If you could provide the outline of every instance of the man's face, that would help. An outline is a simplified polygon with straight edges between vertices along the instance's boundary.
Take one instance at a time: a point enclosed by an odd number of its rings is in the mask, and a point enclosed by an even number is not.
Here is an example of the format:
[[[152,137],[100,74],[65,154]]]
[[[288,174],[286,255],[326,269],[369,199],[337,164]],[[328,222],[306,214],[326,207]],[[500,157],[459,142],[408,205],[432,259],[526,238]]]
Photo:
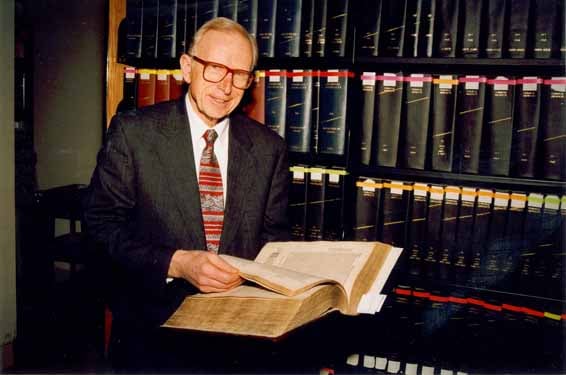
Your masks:
[[[235,109],[242,99],[245,90],[239,89],[232,85],[232,73],[228,73],[220,82],[214,83],[206,81],[203,77],[204,65],[196,61],[187,55],[183,55],[180,60],[184,78],[189,85],[189,99],[200,118],[211,127],[228,115]],[[252,62],[252,51],[249,41],[244,37],[234,32],[228,32],[211,30],[205,33],[194,49],[194,55],[203,60],[218,63],[233,69],[250,70]]]

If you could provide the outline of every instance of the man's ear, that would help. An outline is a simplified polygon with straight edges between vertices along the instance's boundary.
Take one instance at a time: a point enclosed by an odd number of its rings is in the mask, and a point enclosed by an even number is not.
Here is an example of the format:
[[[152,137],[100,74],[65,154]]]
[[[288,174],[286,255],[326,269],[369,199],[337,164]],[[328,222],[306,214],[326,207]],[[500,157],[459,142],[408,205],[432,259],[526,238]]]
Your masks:
[[[192,58],[187,54],[183,54],[180,58],[180,66],[183,76],[184,81],[188,84],[192,83],[191,82]]]

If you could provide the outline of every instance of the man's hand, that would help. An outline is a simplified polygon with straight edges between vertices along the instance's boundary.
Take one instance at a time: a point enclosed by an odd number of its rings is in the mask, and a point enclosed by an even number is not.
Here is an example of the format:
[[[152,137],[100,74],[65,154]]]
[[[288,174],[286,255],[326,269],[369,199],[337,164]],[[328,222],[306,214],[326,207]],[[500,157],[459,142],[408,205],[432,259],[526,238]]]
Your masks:
[[[238,270],[230,265],[216,254],[208,251],[192,250],[178,250],[173,254],[168,273],[170,277],[181,278],[185,279],[196,287],[202,292],[221,292],[229,290],[243,283],[243,279],[238,275]]]

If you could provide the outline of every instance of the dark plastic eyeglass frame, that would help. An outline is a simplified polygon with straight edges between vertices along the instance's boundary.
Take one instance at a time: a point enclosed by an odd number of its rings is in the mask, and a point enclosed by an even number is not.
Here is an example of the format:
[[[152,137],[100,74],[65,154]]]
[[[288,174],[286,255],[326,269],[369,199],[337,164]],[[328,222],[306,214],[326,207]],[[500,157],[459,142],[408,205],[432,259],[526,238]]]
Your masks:
[[[215,83],[221,82],[229,73],[232,73],[232,78],[231,82],[232,86],[236,87],[236,88],[244,90],[250,87],[253,80],[253,76],[252,72],[240,69],[233,69],[225,65],[216,62],[204,60],[194,55],[188,55],[197,62],[203,65],[203,79],[208,82]],[[215,81],[210,80],[205,77],[205,71],[209,65],[213,65],[211,64],[219,66],[226,69],[226,73],[219,80]],[[235,85],[234,76],[235,73],[245,73],[248,77],[248,81],[245,87],[240,87]]]

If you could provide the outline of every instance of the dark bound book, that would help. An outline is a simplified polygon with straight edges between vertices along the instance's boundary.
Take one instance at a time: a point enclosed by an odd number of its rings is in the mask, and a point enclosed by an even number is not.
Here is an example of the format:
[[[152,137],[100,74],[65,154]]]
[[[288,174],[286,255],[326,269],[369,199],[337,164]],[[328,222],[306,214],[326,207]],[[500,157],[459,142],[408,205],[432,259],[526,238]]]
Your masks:
[[[432,76],[425,74],[412,74],[409,76],[404,77],[404,86],[405,98],[403,104],[401,126],[401,133],[403,136],[401,141],[400,162],[401,166],[408,168],[419,169],[423,170],[425,166],[429,125],[430,102],[431,96]]]
[[[349,12],[349,0],[333,0],[328,3],[327,14],[326,39],[326,51],[325,56],[332,57],[345,57],[348,46],[347,42],[348,38]]]
[[[195,31],[196,9],[196,4],[190,0],[178,0],[177,9],[176,43],[176,55],[180,57],[182,54],[187,52]]]
[[[303,0],[301,18],[300,55],[304,57],[313,57],[313,46],[314,24],[315,0]]]
[[[463,24],[460,44],[461,56],[466,57],[475,58],[479,57],[481,48],[480,44],[482,31],[482,21],[485,19],[483,14],[484,0],[461,0],[462,13],[461,18]]]
[[[384,183],[382,208],[383,221],[382,219],[381,241],[397,247],[405,247],[405,240],[406,223],[408,212],[408,206],[409,192],[411,187],[402,182],[392,181],[388,183]]]
[[[152,69],[140,69],[136,71],[137,91],[137,107],[140,108],[146,106],[155,104],[156,73],[156,71]]]
[[[141,58],[142,54],[142,39],[143,31],[142,27],[143,23],[143,0],[127,0],[126,5],[126,56],[133,58]]]
[[[455,282],[464,282],[468,280],[472,256],[472,238],[475,206],[477,193],[475,188],[463,187],[461,190],[461,198],[460,207],[458,213],[458,218],[454,264],[455,276]]]
[[[289,193],[289,214],[292,240],[299,241],[304,241],[306,233],[307,197],[307,188],[308,168],[300,166],[292,166],[290,169],[292,180]]]
[[[435,55],[439,57],[455,57],[456,55],[458,33],[459,11],[459,6],[460,0],[436,0],[436,10],[435,21],[436,25],[434,35],[434,47]]]
[[[379,56],[386,56],[399,57],[403,55],[405,34],[405,21],[407,0],[401,0],[397,1],[382,1],[381,26],[379,48]]]
[[[516,80],[500,76],[487,81],[486,96],[485,128],[485,151],[486,167],[485,171],[487,174],[496,175],[508,176],[510,171],[511,149],[513,130],[514,98]]]
[[[484,113],[486,77],[477,76],[466,76],[459,79],[458,99],[456,121],[456,139],[457,151],[455,167],[457,171],[467,173],[478,173],[479,167],[480,147],[481,143]]]
[[[376,164],[379,166],[395,167],[397,162],[398,147],[403,93],[403,77],[401,73],[385,73],[377,77],[377,88],[375,108],[374,110],[375,126],[377,130],[377,135],[374,134],[376,151]]]
[[[175,100],[181,97],[184,93],[184,82],[182,72],[179,68],[171,71],[169,78],[170,84],[169,83],[170,92],[169,97],[170,95],[170,100]]]
[[[542,79],[535,77],[524,77],[521,79],[517,80],[514,122],[514,131],[512,143],[512,160],[511,165],[515,176],[522,177],[535,177],[535,171],[537,151],[539,140],[538,136],[540,112]]]
[[[320,57],[324,57],[325,55],[327,18],[328,0],[314,0],[315,4],[313,20],[313,31],[314,29],[313,38],[313,56]]]
[[[520,248],[518,272],[514,281],[515,285],[514,291],[518,293],[529,294],[533,293],[532,283],[534,262],[537,244],[540,239],[542,220],[542,209],[544,202],[544,198],[542,194],[536,193],[529,193],[527,200],[527,207],[524,222],[524,230],[523,243]]]
[[[559,180],[565,181],[566,177],[566,81],[566,77],[553,77],[548,80],[544,80],[543,89],[542,105],[540,122],[542,142],[542,174],[544,178]]]
[[[564,293],[562,284],[563,276],[561,272],[564,259],[564,249],[560,247],[566,233],[562,231],[561,220],[560,199],[559,195],[549,194],[544,197],[544,204],[540,237],[535,256],[535,263],[533,271],[535,278],[534,282],[538,292],[537,294],[548,298],[561,299]]]
[[[424,274],[427,278],[431,279],[436,278],[438,271],[438,263],[441,249],[442,223],[442,208],[444,197],[444,188],[441,186],[433,186],[430,187],[430,193],[428,202],[427,215],[426,247],[425,256],[423,260]]]
[[[170,74],[169,70],[160,69],[156,71],[155,90],[155,96],[154,100],[156,104],[157,103],[171,100],[170,99]]]
[[[510,4],[509,19],[507,36],[507,46],[508,56],[511,58],[527,58],[527,49],[530,30],[529,28],[530,24],[531,4],[531,0],[509,0]]]
[[[198,30],[203,24],[212,19],[218,16],[219,0],[196,0],[197,5],[196,12],[196,30]]]
[[[507,224],[509,202],[510,194],[506,192],[496,191],[494,195],[490,226],[488,237],[486,244],[485,266],[482,270],[482,281],[486,287],[494,287],[500,284],[504,277],[502,271],[503,261],[506,257],[510,249],[505,237]]]
[[[285,70],[266,70],[265,95],[265,124],[271,129],[278,133],[281,137],[285,137],[286,98],[287,79]]]
[[[379,212],[381,208],[380,204],[381,200],[381,194],[383,187],[383,183],[368,178],[360,177],[356,183],[356,196],[355,211],[353,217],[353,222],[351,239],[357,241],[377,241],[378,237]]]
[[[534,30],[533,53],[533,58],[549,58],[559,56],[560,40],[560,26],[564,24],[564,18],[563,9],[560,9],[560,2],[557,0],[538,0],[534,2]]]
[[[311,132],[312,136],[311,141],[311,152],[314,156],[318,153],[319,149],[318,139],[319,135],[320,101],[320,90],[321,82],[320,71],[313,71],[312,94],[312,101],[311,108],[312,106],[311,117]]]
[[[339,155],[344,155],[346,150],[347,136],[347,124],[346,117],[348,82],[348,78],[354,74],[346,70],[327,70],[329,71],[320,72],[321,78],[319,97],[318,144],[318,152],[322,154]]]
[[[158,28],[159,20],[159,0],[143,0],[143,18],[142,22],[143,26],[142,45],[142,55],[143,57],[155,59],[157,56]]]
[[[286,102],[285,137],[290,152],[305,153],[310,153],[311,129],[311,118],[312,112],[311,108],[312,94],[312,70],[293,70],[288,73],[286,95],[287,95]]]
[[[323,240],[334,241],[343,240],[344,225],[343,221],[344,215],[343,208],[344,210],[344,196],[346,183],[347,173],[345,170],[332,169],[325,169],[323,177],[324,183],[324,211]]]
[[[381,14],[382,0],[372,0],[367,2],[367,12],[362,12],[358,15],[356,35],[357,35],[357,54],[360,56],[378,56],[381,24]]]
[[[220,17],[224,17],[233,20],[237,21],[238,9],[238,0],[219,0],[218,7],[218,16]]]
[[[276,34],[275,55],[279,57],[299,57],[301,40],[301,14],[302,0],[278,0],[277,5]]]
[[[415,57],[433,57],[433,45],[435,28],[436,10],[436,0],[417,0],[417,19],[418,29],[417,42],[417,53]]]
[[[360,163],[370,166],[372,154],[372,142],[374,123],[375,90],[376,82],[376,72],[363,72],[360,78],[362,82],[361,88],[362,90],[361,128],[360,143]]]
[[[419,29],[418,5],[419,1],[417,0],[407,0],[406,4],[405,17],[405,24],[404,37],[405,39],[403,45],[404,50],[402,55],[405,57],[417,57],[417,45]]]
[[[265,57],[274,57],[275,45],[276,16],[277,4],[277,0],[258,0],[257,38],[256,36],[259,55]]]
[[[307,208],[306,231],[306,240],[322,240],[323,233],[324,211],[324,185],[323,176],[324,170],[320,168],[309,168],[309,177],[307,181]]]
[[[407,240],[407,248],[409,252],[407,259],[407,270],[408,274],[414,277],[423,277],[423,260],[426,256],[426,244],[427,212],[428,192],[429,188],[427,184],[418,183],[414,183],[413,187],[407,231],[408,235]]]
[[[514,291],[516,285],[514,285],[517,278],[520,263],[521,247],[524,243],[524,228],[525,214],[527,198],[526,194],[518,193],[511,193],[510,197],[505,238],[509,250],[504,256],[501,267],[503,282],[500,283],[501,288],[507,291]]]
[[[160,0],[158,24],[158,32],[157,55],[158,58],[173,58],[177,57],[177,27],[178,23],[177,21],[179,0]]]
[[[490,227],[491,210],[493,201],[493,190],[479,189],[477,196],[477,202],[474,217],[474,223],[471,242],[472,244],[472,250],[470,266],[471,277],[470,280],[473,286],[481,287],[485,286],[482,279],[482,271],[485,267],[488,235]]]
[[[433,81],[433,86],[432,93],[433,97],[431,111],[431,123],[432,131],[431,166],[433,170],[451,172],[452,168],[454,137],[454,131],[456,116],[456,106],[458,81],[456,76],[448,75],[441,75]]]
[[[258,13],[258,0],[237,0],[237,22],[241,24],[248,32],[252,36],[256,37],[257,33]]]
[[[503,58],[504,42],[504,32],[507,28],[507,6],[508,0],[488,0],[487,11],[486,33],[485,52],[487,58]]]
[[[442,280],[455,280],[457,273],[462,271],[460,261],[456,267],[456,261],[458,256],[457,249],[457,232],[459,203],[461,195],[461,188],[454,186],[446,186],[445,192],[442,221],[442,229],[441,244],[439,258],[439,278]]]
[[[136,69],[132,67],[124,67],[123,93],[123,97],[122,101],[118,104],[117,112],[122,112],[137,108],[136,107],[137,103],[137,90]]]

